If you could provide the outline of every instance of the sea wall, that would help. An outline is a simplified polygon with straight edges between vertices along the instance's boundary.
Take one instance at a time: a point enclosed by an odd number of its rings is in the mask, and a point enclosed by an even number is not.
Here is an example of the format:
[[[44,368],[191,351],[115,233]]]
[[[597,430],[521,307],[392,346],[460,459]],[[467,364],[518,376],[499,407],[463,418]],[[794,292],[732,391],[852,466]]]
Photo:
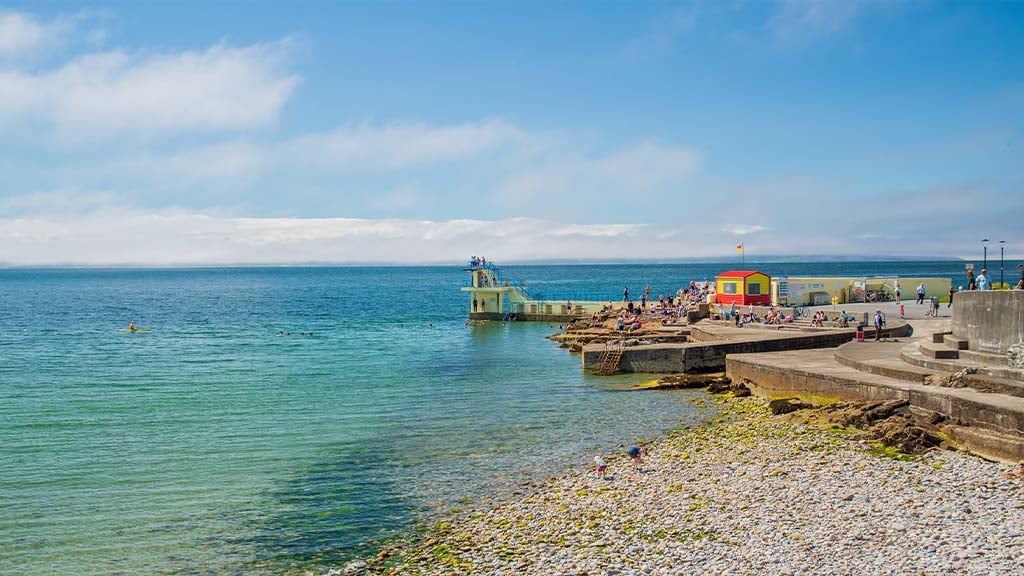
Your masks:
[[[929,387],[909,382],[901,382],[896,385],[886,385],[868,378],[850,378],[820,370],[804,369],[797,366],[776,364],[770,356],[752,355],[733,355],[726,360],[726,375],[735,382],[742,382],[756,395],[769,398],[798,397],[813,403],[831,402],[839,400],[852,402],[907,401],[912,411],[926,416],[941,415],[945,423],[944,430],[963,446],[977,454],[995,459],[1012,462],[1024,461],[1024,413],[1014,406],[1013,400],[1007,405],[994,402],[973,390]]]
[[[691,330],[691,338],[697,341],[683,344],[656,344],[628,347],[624,349],[619,366],[620,371],[658,374],[683,372],[692,373],[719,371],[725,368],[727,355],[734,354],[835,347],[854,338],[855,333],[853,329],[794,334],[783,337],[758,338],[736,341],[724,341],[695,325]],[[582,356],[583,369],[598,366],[605,349],[603,345],[592,345],[584,348]],[[905,336],[909,331],[909,325],[900,324],[890,329],[883,330],[883,334],[894,336]],[[873,328],[866,332],[873,337]]]
[[[953,300],[952,315],[952,331],[954,336],[968,340],[968,350],[1005,355],[1009,347],[1024,341],[1024,290],[1000,290],[998,291],[969,291],[956,293]]]

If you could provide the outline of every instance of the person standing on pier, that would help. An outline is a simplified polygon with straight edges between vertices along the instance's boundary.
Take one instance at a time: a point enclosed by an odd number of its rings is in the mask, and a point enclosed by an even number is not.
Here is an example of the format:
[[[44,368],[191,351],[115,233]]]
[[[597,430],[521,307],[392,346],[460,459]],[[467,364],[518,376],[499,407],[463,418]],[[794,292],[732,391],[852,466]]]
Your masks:
[[[976,278],[977,289],[982,291],[991,289],[990,283],[987,274],[987,269],[983,268],[980,275]]]
[[[880,341],[881,338],[882,328],[884,324],[884,319],[881,310],[877,309],[874,316],[875,338],[875,342]]]
[[[926,292],[924,282],[921,282],[917,288],[917,304],[923,304]]]
[[[948,301],[947,308],[951,308],[952,303],[955,292],[954,287],[953,289],[952,284],[948,290],[948,295],[949,299]]]

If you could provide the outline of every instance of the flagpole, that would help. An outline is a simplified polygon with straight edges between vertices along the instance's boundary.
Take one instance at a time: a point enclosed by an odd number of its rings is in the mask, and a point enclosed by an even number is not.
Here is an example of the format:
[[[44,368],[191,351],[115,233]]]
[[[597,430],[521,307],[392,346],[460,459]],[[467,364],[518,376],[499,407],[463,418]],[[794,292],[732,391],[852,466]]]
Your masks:
[[[745,265],[745,247],[744,243],[741,243],[741,263],[744,267]]]

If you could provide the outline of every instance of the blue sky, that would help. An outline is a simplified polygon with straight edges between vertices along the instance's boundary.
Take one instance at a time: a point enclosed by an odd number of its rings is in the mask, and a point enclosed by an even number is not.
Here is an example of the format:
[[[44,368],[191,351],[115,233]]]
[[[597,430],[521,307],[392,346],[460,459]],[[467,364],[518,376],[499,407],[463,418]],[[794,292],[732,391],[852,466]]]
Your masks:
[[[683,3],[427,3],[240,2],[10,3],[0,11],[0,264],[195,264],[389,261],[442,263],[481,253],[497,261],[543,258],[660,258],[728,256],[741,241],[750,256],[775,254],[974,257],[984,237],[1007,240],[1008,254],[1022,256],[1024,215],[1024,3],[726,1]]]

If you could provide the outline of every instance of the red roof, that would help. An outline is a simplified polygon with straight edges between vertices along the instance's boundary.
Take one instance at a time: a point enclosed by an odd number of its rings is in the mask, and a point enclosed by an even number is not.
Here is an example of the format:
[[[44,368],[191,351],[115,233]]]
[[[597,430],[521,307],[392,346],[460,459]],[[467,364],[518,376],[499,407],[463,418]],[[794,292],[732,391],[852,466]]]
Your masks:
[[[717,276],[720,277],[730,277],[737,278],[735,277],[745,278],[755,274],[764,274],[757,271],[728,271],[722,273]]]

